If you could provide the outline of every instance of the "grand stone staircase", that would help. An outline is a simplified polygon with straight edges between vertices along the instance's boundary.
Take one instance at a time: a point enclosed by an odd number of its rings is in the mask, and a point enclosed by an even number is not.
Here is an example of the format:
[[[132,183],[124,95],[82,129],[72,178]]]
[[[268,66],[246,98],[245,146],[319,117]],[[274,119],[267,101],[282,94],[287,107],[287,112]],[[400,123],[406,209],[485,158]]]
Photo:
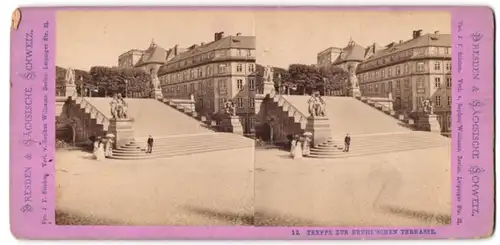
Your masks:
[[[113,151],[113,156],[110,158],[123,160],[168,157],[180,155],[196,154],[200,153],[234,149],[238,148],[253,147],[254,145],[254,140],[231,133],[211,133],[209,134],[181,135],[173,136],[166,136],[154,138],[153,152],[150,154],[146,153],[146,138],[134,140],[128,144]]]
[[[409,150],[443,146],[450,145],[450,140],[435,133],[416,131],[413,128],[413,121],[404,115],[400,115],[390,110],[382,104],[368,98],[336,97],[323,97],[326,104],[326,115],[329,119],[332,134],[331,139],[312,148],[310,157],[317,158],[332,158],[349,157]],[[308,96],[286,95],[274,95],[274,101],[283,111],[294,112],[289,114],[292,118],[295,114],[297,123],[308,120],[305,115],[308,115]],[[349,153],[343,152],[344,144],[344,138],[346,134],[350,134],[352,141]],[[294,133],[301,133],[299,130]]]
[[[183,108],[177,107],[172,108],[159,101],[152,99],[125,99],[128,104],[128,116],[134,119],[134,139],[127,144],[117,149],[114,149],[112,158],[125,160],[175,156],[176,155],[193,154],[205,152],[224,150],[247,147],[253,147],[254,141],[239,135],[228,133],[217,133],[204,123],[192,118],[193,114]],[[73,110],[81,112],[80,116],[80,120],[86,120],[94,123],[94,126],[84,128],[85,133],[83,139],[92,135],[99,136],[104,136],[108,130],[110,120],[111,116],[110,107],[111,98],[101,98],[77,97],[73,99]],[[146,140],[150,134],[155,140],[153,154],[146,154]]]
[[[447,146],[451,146],[450,140],[446,138],[431,132],[412,131],[405,133],[370,134],[366,135],[350,135],[351,139],[350,152],[343,152],[344,146],[344,138],[335,138],[330,140],[311,149],[311,153],[310,157],[315,158],[338,158],[353,157],[380,154],[403,151],[407,151],[437,147]]]

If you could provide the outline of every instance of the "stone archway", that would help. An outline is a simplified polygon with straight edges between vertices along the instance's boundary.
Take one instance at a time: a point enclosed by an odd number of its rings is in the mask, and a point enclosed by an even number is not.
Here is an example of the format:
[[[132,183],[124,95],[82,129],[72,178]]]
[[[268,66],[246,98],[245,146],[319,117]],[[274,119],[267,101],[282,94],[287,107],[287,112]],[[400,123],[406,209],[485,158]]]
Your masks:
[[[74,146],[76,142],[81,142],[86,140],[87,139],[83,139],[84,131],[80,118],[74,117],[70,118],[66,117],[58,117],[60,118],[56,118],[56,127],[60,137],[59,138],[56,132],[56,138],[61,140],[68,141]]]

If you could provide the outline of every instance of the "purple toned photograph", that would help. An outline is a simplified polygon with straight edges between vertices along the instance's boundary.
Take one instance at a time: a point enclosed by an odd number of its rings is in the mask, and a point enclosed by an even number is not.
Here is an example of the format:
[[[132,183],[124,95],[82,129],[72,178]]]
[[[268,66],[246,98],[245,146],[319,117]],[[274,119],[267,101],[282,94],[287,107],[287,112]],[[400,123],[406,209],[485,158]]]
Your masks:
[[[494,33],[493,12],[485,7],[388,7],[262,8],[252,7],[104,8],[75,7],[71,8],[22,8],[14,12],[12,25],[11,126],[11,183],[12,232],[19,238],[44,239],[80,238],[93,239],[392,239],[489,237],[493,231],[494,196],[493,143],[493,41]]]

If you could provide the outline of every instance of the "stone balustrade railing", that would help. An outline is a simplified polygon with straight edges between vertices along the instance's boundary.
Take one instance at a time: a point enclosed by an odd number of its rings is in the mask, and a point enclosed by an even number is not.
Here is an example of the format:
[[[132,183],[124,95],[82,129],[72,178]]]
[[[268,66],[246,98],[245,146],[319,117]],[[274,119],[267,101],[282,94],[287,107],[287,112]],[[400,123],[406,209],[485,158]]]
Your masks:
[[[106,130],[107,130],[110,124],[110,119],[102,112],[97,108],[90,103],[85,97],[76,97],[75,100],[77,104],[80,104],[80,107],[85,110],[85,112],[90,114],[91,118],[94,118],[98,124],[102,124],[105,131]]]
[[[307,121],[308,116],[305,115],[283,96],[278,94],[277,95],[274,89],[273,89],[271,93],[269,95],[271,99],[278,104],[278,106],[282,107],[284,111],[288,112],[288,116],[294,118],[295,123],[300,123],[301,129],[305,130],[307,123],[308,119]]]

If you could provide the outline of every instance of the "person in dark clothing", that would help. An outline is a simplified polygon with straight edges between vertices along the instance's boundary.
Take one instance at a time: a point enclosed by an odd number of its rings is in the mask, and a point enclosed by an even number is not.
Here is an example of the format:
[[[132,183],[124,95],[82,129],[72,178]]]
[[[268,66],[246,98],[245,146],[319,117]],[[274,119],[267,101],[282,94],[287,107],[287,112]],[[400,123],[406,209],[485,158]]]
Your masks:
[[[346,136],[344,140],[345,145],[344,152],[349,152],[350,142],[351,144],[351,139],[349,135],[350,134],[346,134]]]
[[[153,144],[154,140],[151,135],[150,135],[147,141],[147,149],[146,153],[152,153]]]

